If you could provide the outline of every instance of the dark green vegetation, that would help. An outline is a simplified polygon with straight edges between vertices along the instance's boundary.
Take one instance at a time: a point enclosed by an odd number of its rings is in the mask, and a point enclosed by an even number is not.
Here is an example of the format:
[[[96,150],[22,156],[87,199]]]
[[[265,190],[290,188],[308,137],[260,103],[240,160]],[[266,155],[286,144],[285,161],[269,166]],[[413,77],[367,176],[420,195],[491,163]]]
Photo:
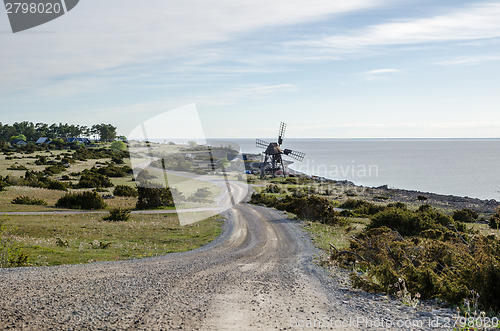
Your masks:
[[[334,210],[332,203],[326,198],[313,195],[304,197],[296,197],[289,195],[280,198],[271,194],[257,193],[252,195],[250,202],[256,204],[262,204],[269,207],[273,207],[277,209],[282,210],[296,214],[299,218],[307,220],[316,221],[324,224],[335,225],[342,223],[345,220],[340,217],[340,213]]]
[[[117,185],[114,189],[113,193],[115,196],[130,197],[134,197],[138,196],[138,192],[136,188],[130,186],[122,185]]]
[[[395,294],[399,291],[402,281],[410,293],[419,295],[423,299],[437,298],[458,305],[471,298],[473,293],[478,297],[480,309],[496,312],[500,312],[500,242],[495,235],[482,235],[477,231],[471,230],[469,225],[479,220],[479,214],[469,209],[456,210],[447,215],[427,204],[423,204],[416,209],[403,203],[376,203],[360,199],[349,198],[338,202],[330,197],[315,195],[302,196],[296,192],[308,192],[307,188],[296,187],[292,190],[285,189],[286,185],[272,184],[252,196],[251,202],[277,208],[295,214],[298,218],[322,224],[324,228],[320,231],[314,226],[314,233],[322,233],[319,238],[322,247],[330,250],[329,260],[352,270],[353,285],[371,291],[377,291]],[[500,222],[500,209],[493,217],[491,223],[496,227]]]
[[[103,220],[108,221],[119,222],[128,221],[130,218],[130,210],[115,208],[110,211],[108,216],[104,217]]]
[[[80,193],[70,193],[65,195],[58,200],[55,206],[59,208],[80,209],[90,210],[99,209],[103,209],[107,206],[103,199],[98,193],[85,191]]]
[[[31,198],[28,196],[18,196],[11,201],[12,204],[16,204],[35,205],[47,205],[47,202],[44,200],[35,198]]]
[[[138,199],[136,207],[138,209],[153,209],[165,207],[173,207],[174,205],[172,194],[169,188],[164,188],[142,187],[138,187]]]
[[[67,137],[71,137],[90,136],[90,135],[99,136],[99,140],[104,141],[113,141],[116,137],[116,128],[110,124],[96,124],[91,127],[63,124],[62,123],[49,125],[44,123],[34,123],[26,121],[21,122],[17,122],[11,125],[0,123],[0,142],[8,142],[14,139],[19,139],[33,142],[42,137],[46,137],[52,139],[59,139]]]

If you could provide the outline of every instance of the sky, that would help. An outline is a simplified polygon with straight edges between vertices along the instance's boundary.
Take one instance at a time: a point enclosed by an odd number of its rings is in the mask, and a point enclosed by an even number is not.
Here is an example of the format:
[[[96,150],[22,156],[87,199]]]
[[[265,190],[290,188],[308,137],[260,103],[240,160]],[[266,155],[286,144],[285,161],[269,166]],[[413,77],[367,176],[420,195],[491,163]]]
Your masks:
[[[13,35],[6,14],[0,14],[0,122],[5,123],[24,121],[89,125],[108,122],[118,127],[119,134],[126,135],[142,123],[171,110],[194,104],[207,137],[273,137],[277,132],[280,121],[287,122],[287,137],[342,138],[491,138],[500,136],[500,1],[426,0],[272,0],[185,0],[181,1],[161,0],[134,1],[124,0],[82,0],[73,10],[53,21]],[[162,132],[154,132],[151,136],[169,135]]]

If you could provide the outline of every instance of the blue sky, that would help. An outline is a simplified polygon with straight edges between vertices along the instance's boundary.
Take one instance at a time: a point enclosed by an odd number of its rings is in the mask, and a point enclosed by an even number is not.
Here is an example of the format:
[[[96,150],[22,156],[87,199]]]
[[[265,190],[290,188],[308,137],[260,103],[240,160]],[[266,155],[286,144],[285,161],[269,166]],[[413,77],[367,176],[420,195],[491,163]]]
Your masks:
[[[499,137],[500,130],[500,3],[492,1],[364,0],[337,1],[331,0],[237,0],[192,0],[174,1],[82,0],[71,12],[50,23],[12,35],[6,15],[0,15],[0,95],[1,123],[27,120],[35,122],[66,122],[84,125],[103,122],[115,124],[124,135],[142,122],[171,109],[196,103],[206,135],[213,137],[273,137],[280,121],[288,122],[288,137],[337,137],[341,138],[400,137]]]

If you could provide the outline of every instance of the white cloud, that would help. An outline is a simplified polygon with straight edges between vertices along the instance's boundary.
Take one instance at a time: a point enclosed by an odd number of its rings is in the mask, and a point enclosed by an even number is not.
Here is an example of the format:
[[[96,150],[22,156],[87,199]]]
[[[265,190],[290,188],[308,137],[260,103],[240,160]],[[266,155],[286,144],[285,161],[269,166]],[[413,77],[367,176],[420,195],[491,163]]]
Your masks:
[[[500,61],[500,55],[478,55],[476,56],[470,56],[458,57],[454,59],[443,61],[437,62],[434,64],[441,65],[449,66],[458,65],[477,65],[486,62],[496,61]]]
[[[500,3],[484,3],[471,7],[465,7],[445,15],[428,18],[406,19],[370,26],[350,34],[328,36],[320,39],[294,42],[296,46],[305,46],[331,48],[342,50],[355,50],[367,47],[376,46],[401,45],[480,39],[500,37]]]
[[[38,28],[15,34],[1,34],[2,47],[0,51],[0,91],[7,93],[17,90],[43,86],[51,79],[103,71],[112,68],[139,66],[161,60],[173,63],[185,61],[204,62],[224,59],[224,53],[215,51],[216,47],[208,48],[213,53],[206,53],[208,45],[215,45],[234,40],[263,28],[270,28],[316,21],[331,15],[355,11],[379,5],[383,0],[360,0],[342,1],[320,0],[277,0],[273,1],[255,0],[215,0],[211,1],[201,0],[166,1],[154,0],[143,2],[129,0],[81,1],[75,9],[60,18]],[[0,26],[7,27],[6,15],[0,15]],[[45,30],[52,33],[37,33]]]
[[[374,81],[387,80],[394,76],[394,74],[396,74],[402,72],[398,69],[377,69],[365,72],[362,74],[362,78],[367,81]]]

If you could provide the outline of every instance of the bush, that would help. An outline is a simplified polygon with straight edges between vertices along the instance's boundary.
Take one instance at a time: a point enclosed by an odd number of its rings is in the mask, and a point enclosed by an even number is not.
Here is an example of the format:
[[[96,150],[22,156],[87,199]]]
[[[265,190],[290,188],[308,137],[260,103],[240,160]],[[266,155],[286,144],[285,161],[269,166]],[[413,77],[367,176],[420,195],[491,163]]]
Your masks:
[[[124,185],[117,185],[114,190],[113,193],[115,196],[130,197],[134,197],[138,196],[138,192],[136,188]]]
[[[377,205],[368,201],[355,199],[348,199],[338,207],[342,208],[352,210],[354,215],[364,217],[377,214],[379,212],[385,209],[386,207],[382,205]]]
[[[125,151],[127,149],[127,145],[122,141],[115,141],[111,143],[110,147],[112,150],[119,151]]]
[[[410,292],[414,294],[419,293],[423,299],[438,298],[454,304],[461,304],[464,299],[470,298],[472,289],[477,293],[481,310],[492,310],[496,312],[500,311],[500,257],[498,253],[500,249],[500,241],[495,238],[476,235],[460,234],[466,239],[467,245],[457,235],[445,240],[416,237],[403,237],[398,233],[386,227],[381,227],[365,231],[351,241],[351,254],[334,253],[331,257],[342,263],[350,264],[357,259],[358,270],[365,270],[365,273],[352,273],[353,285],[369,290],[394,293],[399,289],[393,285],[400,279],[404,280]],[[439,233],[438,229],[433,233]]]
[[[55,175],[53,174],[58,174],[66,170],[66,169],[64,166],[60,165],[52,165],[45,168],[44,173],[50,176]]]
[[[52,190],[58,190],[67,191],[67,187],[65,183],[55,180],[51,180],[50,179],[46,180],[46,182],[47,184],[45,188]]]
[[[132,173],[132,169],[131,168],[127,166],[117,167],[113,165],[108,165],[107,167],[99,168],[100,169],[92,168],[91,171],[110,177],[124,177],[128,174]]]
[[[204,187],[197,189],[197,190],[194,194],[195,197],[203,199],[206,198],[210,197],[212,194],[210,190],[208,188]]]
[[[101,175],[103,174],[93,172],[88,170],[84,170],[82,173],[78,186],[80,188],[93,188],[112,187],[113,185],[110,179],[105,175]]]
[[[449,227],[454,227],[460,231],[466,231],[465,225],[456,222],[450,217],[430,208],[428,205],[424,205],[416,211],[412,211],[393,207],[383,210],[371,218],[371,223],[366,227],[369,229],[379,228],[384,226],[397,231],[404,236],[409,236],[418,235],[423,231],[431,229],[436,229],[445,233],[451,231]],[[427,208],[421,208],[425,206]]]
[[[8,166],[7,170],[22,171],[29,170],[23,165],[13,165],[9,167]]]
[[[15,241],[5,227],[2,220],[0,220],[0,268],[21,267],[27,265],[28,261],[28,255],[22,251],[21,246],[17,243]]]
[[[174,205],[173,197],[169,188],[162,188],[142,187],[138,187],[138,200],[136,206],[137,209],[153,209],[161,207],[173,207]]]
[[[41,199],[31,198],[27,196],[18,196],[11,201],[12,204],[16,204],[33,205],[47,205],[47,202]]]
[[[0,191],[4,191],[5,189],[5,187],[10,186],[9,180],[10,182],[10,178],[11,177],[7,176],[6,177],[0,176]]]
[[[464,209],[456,211],[455,211],[452,216],[452,217],[455,221],[467,223],[472,223],[477,221],[479,216],[480,215],[476,212],[470,209]]]
[[[279,198],[274,195],[260,193],[256,193],[252,195],[250,202],[256,204],[261,204],[281,210],[284,210],[295,214],[300,218],[320,222],[324,224],[334,225],[342,223],[344,221],[340,217],[340,213],[334,210],[332,203],[328,199],[314,195],[303,197],[299,197],[288,195],[282,198]]]
[[[498,207],[496,212],[495,213],[489,221],[489,227],[493,229],[499,229],[500,227],[500,207]]]
[[[56,204],[56,207],[60,208],[79,209],[91,210],[96,209],[105,209],[106,205],[103,199],[100,195],[95,192],[83,192],[81,193],[73,193],[67,194],[59,199]]]
[[[104,217],[103,220],[110,221],[118,222],[121,221],[128,221],[130,217],[130,210],[129,210],[117,208],[111,210],[108,216]]]

